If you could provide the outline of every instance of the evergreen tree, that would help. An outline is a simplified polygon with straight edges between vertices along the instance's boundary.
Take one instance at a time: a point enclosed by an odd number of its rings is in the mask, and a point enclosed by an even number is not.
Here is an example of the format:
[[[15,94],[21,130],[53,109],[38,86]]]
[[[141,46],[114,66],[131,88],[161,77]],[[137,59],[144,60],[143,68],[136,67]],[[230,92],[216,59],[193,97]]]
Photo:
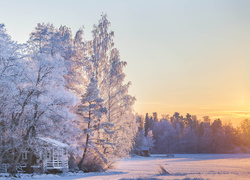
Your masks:
[[[149,135],[148,134],[148,132],[150,128],[150,120],[148,114],[149,113],[146,113],[145,122],[145,127],[144,125],[145,129],[145,136]]]
[[[106,162],[107,161],[100,150],[102,144],[102,140],[100,134],[101,129],[103,128],[103,124],[99,121],[104,113],[106,113],[106,108],[102,107],[103,103],[103,99],[101,99],[99,95],[98,82],[93,75],[88,86],[87,85],[86,93],[82,95],[81,103],[82,104],[78,106],[77,113],[82,117],[84,122],[87,123],[87,128],[83,129],[83,133],[87,136],[86,137],[83,154],[78,166],[79,168],[83,170],[84,168],[84,160],[86,155],[89,150],[89,148],[93,148],[103,159]]]
[[[157,112],[153,112],[153,120],[154,122],[158,122],[158,117]]]

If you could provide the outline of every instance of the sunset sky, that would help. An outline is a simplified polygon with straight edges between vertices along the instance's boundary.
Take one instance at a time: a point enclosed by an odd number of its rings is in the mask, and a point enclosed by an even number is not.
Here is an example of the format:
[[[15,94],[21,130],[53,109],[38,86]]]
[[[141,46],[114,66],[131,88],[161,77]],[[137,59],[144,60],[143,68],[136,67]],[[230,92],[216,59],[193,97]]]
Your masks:
[[[250,0],[211,0],[203,1],[197,0],[183,1],[151,0],[90,0],[73,0],[69,1],[57,0],[39,0],[35,1],[21,0],[0,0],[1,8],[0,14],[1,22],[5,24],[8,32],[14,40],[23,43],[28,39],[29,33],[33,30],[37,23],[44,22],[50,22],[56,26],[67,25],[74,31],[83,26],[85,27],[85,40],[91,39],[92,25],[97,23],[102,12],[107,13],[111,24],[111,29],[115,31],[115,46],[120,50],[121,58],[128,63],[125,72],[127,76],[126,80],[133,82],[129,92],[136,97],[135,111],[141,114],[156,112],[160,114],[172,114],[177,111],[184,115],[188,113],[196,115],[200,118],[205,115],[209,115],[212,119],[219,118],[226,122],[231,119],[234,125],[238,125],[241,119],[250,118]]]

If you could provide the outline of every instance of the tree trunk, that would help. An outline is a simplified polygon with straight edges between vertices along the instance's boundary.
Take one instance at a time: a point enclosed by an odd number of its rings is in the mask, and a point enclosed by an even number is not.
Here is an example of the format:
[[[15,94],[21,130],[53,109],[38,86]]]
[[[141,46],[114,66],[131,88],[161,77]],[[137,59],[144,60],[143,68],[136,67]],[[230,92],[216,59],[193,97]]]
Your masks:
[[[84,151],[81,159],[78,165],[78,167],[80,170],[84,170],[83,167],[83,163],[86,155],[89,142],[89,137],[91,136],[87,133],[86,141]],[[88,131],[90,128],[91,114],[91,112],[89,112],[89,118],[88,127]]]
[[[9,169],[9,173],[14,176],[16,175],[17,171],[16,167],[21,156],[21,149],[18,153],[17,158],[13,161],[15,162],[11,163],[11,165]]]
[[[83,154],[78,166],[80,170],[85,170],[83,168],[83,164],[87,151],[88,144],[89,138],[89,134],[87,134],[86,142]]]
[[[26,173],[32,173],[33,171],[31,167],[32,164],[33,154],[31,150],[29,150],[28,157],[27,156],[28,159],[27,160]]]

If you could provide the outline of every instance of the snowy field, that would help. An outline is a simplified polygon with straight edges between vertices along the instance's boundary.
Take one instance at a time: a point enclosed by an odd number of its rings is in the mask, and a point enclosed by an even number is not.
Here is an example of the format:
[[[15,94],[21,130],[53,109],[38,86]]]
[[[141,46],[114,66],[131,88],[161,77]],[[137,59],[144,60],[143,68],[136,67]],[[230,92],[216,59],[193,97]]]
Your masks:
[[[219,179],[217,180],[226,179],[250,179],[250,154],[183,154],[178,154],[173,158],[162,158],[140,157],[138,156],[118,161],[116,165],[116,169],[108,171],[104,173],[95,173],[75,174],[71,173],[60,175],[39,175],[31,177],[28,175],[23,175],[21,179],[35,179],[39,180],[44,179],[50,180],[54,179],[63,180],[71,180],[104,179],[108,180],[112,179],[131,180],[142,179],[140,180],[148,179],[146,180],[152,179],[156,180],[161,179]],[[163,165],[170,175],[158,175],[159,165]],[[11,178],[5,178],[1,177],[0,180],[5,179],[9,180]]]

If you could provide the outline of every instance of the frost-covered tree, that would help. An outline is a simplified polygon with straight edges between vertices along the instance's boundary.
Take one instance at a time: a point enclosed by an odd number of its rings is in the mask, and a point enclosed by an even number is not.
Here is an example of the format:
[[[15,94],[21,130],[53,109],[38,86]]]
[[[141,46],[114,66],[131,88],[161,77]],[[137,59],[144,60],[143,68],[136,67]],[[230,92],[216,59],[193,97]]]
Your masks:
[[[141,131],[137,131],[137,133],[135,137],[135,143],[134,147],[138,149],[142,149],[144,147],[149,147],[151,150],[154,146],[155,140],[153,138],[153,134],[152,130],[149,131],[147,136],[145,138],[145,134],[144,130],[139,130]]]
[[[108,78],[106,78],[105,88],[106,96],[105,106],[107,109],[107,114],[106,118],[108,122],[114,124],[109,129],[110,131],[106,133],[106,140],[113,144],[112,148],[109,146],[105,147],[105,153],[114,154],[120,156],[127,153],[131,147],[132,143],[130,143],[132,140],[134,135],[133,131],[135,130],[134,125],[135,125],[135,121],[132,109],[135,100],[136,99],[128,94],[128,90],[131,84],[131,83],[124,84],[125,72],[124,74],[123,69],[127,63],[120,60],[119,52],[117,49],[113,48],[110,55],[109,60],[109,65]],[[122,140],[123,136],[123,132],[125,134],[130,134],[126,136],[127,139]]]
[[[204,133],[200,134],[199,141],[198,149],[199,153],[207,153],[211,152],[212,135],[212,130],[209,122],[206,121],[201,123],[201,127],[203,132]]]
[[[73,37],[70,27],[62,26],[57,28],[50,24],[39,23],[33,32],[32,32],[28,43],[31,48],[31,53],[36,54],[42,54],[55,59],[60,58],[61,67],[56,67],[60,74],[63,79],[63,85],[66,91],[77,96],[79,99],[75,99],[79,102],[80,95],[84,93],[87,80],[85,71],[86,73],[85,62],[86,62],[85,57],[84,44],[82,34],[83,36],[83,29],[79,29]],[[74,139],[72,143],[76,146],[80,145],[82,140],[80,136],[73,130],[70,136]],[[76,110],[77,106],[71,106],[66,107],[69,108],[72,114],[74,114]],[[76,117],[73,119],[77,121]],[[78,138],[73,138],[75,136]],[[75,123],[70,124],[76,124]]]
[[[0,23],[0,99],[1,97],[0,106],[0,164],[2,161],[3,157],[5,157],[7,152],[12,148],[10,147],[16,147],[16,144],[14,142],[14,136],[13,131],[15,133],[14,124],[18,122],[18,118],[22,115],[22,109],[17,110],[15,109],[18,105],[16,99],[12,98],[18,93],[16,78],[17,80],[20,76],[21,72],[23,68],[22,65],[22,57],[20,53],[22,47],[15,42],[11,38],[7,33],[4,25]],[[18,113],[14,121],[12,111]]]
[[[28,42],[30,49],[31,54],[30,59],[30,67],[33,67],[33,71],[37,72],[37,76],[35,80],[38,85],[42,86],[41,88],[45,89],[45,92],[52,92],[54,91],[51,98],[49,97],[49,93],[46,97],[51,99],[59,98],[56,103],[57,103],[58,107],[61,106],[62,110],[67,114],[69,110],[75,103],[72,102],[73,99],[75,102],[75,91],[71,91],[69,87],[69,81],[74,81],[74,77],[69,80],[68,76],[72,73],[71,69],[74,65],[72,62],[76,54],[74,46],[75,46],[74,40],[76,41],[77,38],[73,39],[72,34],[70,28],[63,26],[57,29],[51,24],[42,24],[38,24],[34,31],[31,34],[30,38]],[[49,88],[50,87],[49,91],[43,87]],[[78,39],[81,39],[80,35],[78,35]],[[58,91],[55,91],[55,88],[58,88]],[[49,86],[47,87],[45,85],[45,84]],[[62,109],[66,108],[66,110]],[[64,115],[64,113],[61,114]]]
[[[241,140],[237,138],[237,132],[236,128],[233,127],[231,123],[228,123],[223,126],[224,134],[224,142],[225,146],[223,148],[227,150],[227,153],[237,152],[237,146],[239,142],[237,142]]]
[[[154,124],[153,132],[155,141],[154,152],[157,153],[175,153],[176,139],[176,134],[175,130],[171,124],[167,119],[161,119],[161,121]]]
[[[138,131],[144,130],[144,117],[137,114],[136,115],[136,122],[138,127]]]
[[[151,150],[154,146],[155,140],[153,138],[153,133],[151,129],[148,133],[147,137],[144,138],[144,140],[143,145],[150,148]]]
[[[182,136],[180,142],[180,146],[179,151],[182,153],[197,153],[198,149],[198,138],[195,132],[195,129],[192,129],[190,125],[188,125],[188,126],[184,128]]]
[[[216,119],[216,121],[215,119],[211,126],[212,132],[212,138],[211,151],[214,153],[222,153],[224,151],[225,141],[224,143],[225,138],[224,129],[223,131],[222,123],[220,119]]]
[[[91,42],[87,43],[86,47],[89,58],[87,58],[91,68],[91,72],[96,74],[96,77],[98,81],[98,86],[100,90],[100,96],[104,101],[104,105],[107,110],[107,114],[101,120],[102,122],[106,122],[107,127],[104,133],[105,142],[103,152],[107,157],[114,156],[122,156],[129,153],[128,152],[132,147],[132,143],[135,133],[135,128],[133,128],[135,121],[135,117],[133,113],[132,107],[136,99],[127,93],[131,83],[124,83],[125,75],[122,69],[126,66],[126,62],[120,60],[119,52],[114,46],[113,40],[114,36],[114,32],[109,30],[110,24],[107,18],[107,15],[102,15],[102,16],[97,26],[96,24],[92,32],[93,38]],[[127,136],[125,139],[123,136],[125,133]]]
[[[241,127],[242,135],[242,143],[246,146],[250,147],[250,120],[246,119],[243,121],[242,120],[240,127]]]
[[[144,124],[145,132],[145,136],[147,136],[148,132],[150,129],[150,119],[148,113],[146,113],[145,120],[145,126]]]
[[[18,155],[13,159],[12,168],[13,173],[22,151],[29,149],[33,152],[37,151],[36,140],[36,136],[48,136],[68,143],[72,140],[69,134],[70,131],[74,131],[71,120],[73,120],[74,116],[70,111],[69,106],[74,104],[74,96],[64,87],[64,77],[63,77],[65,70],[63,59],[59,57],[55,58],[45,54],[35,54],[27,60],[25,70],[23,73],[23,78],[18,87],[19,93],[13,97],[17,102],[17,106],[12,113],[12,121],[17,122],[12,124],[14,125],[16,141],[20,143],[20,145],[16,151]],[[19,104],[20,108],[17,108]]]
[[[154,122],[158,122],[158,116],[157,112],[153,112],[153,120]]]
[[[40,149],[36,137],[39,136],[48,136],[68,143],[74,141],[70,133],[78,132],[72,122],[74,116],[70,111],[69,107],[74,105],[75,97],[66,87],[66,82],[64,77],[68,71],[68,66],[61,54],[52,50],[56,47],[52,48],[50,40],[52,35],[53,26],[43,27],[39,26],[39,31],[32,32],[27,48],[23,49],[26,55],[19,67],[19,76],[11,80],[16,84],[11,97],[14,101],[16,103],[12,105],[12,110],[10,111],[11,117],[9,120],[11,123],[12,136],[10,144],[12,144],[11,149],[13,153],[10,170],[13,174],[16,169],[15,167],[19,160],[22,151],[27,150],[31,151],[35,154]]]
[[[55,28],[52,24],[38,23],[36,28],[31,34],[30,38],[28,42],[31,47],[32,45],[32,50],[37,52],[46,54],[50,54],[52,57],[56,55],[60,55],[60,57],[64,59],[65,67],[67,70],[67,74],[64,75],[66,81],[65,86],[75,93],[79,96],[83,94],[87,81],[85,77],[87,72],[86,66],[87,68],[87,62],[85,59],[85,49],[83,39],[83,30],[82,28],[77,31],[74,37],[73,36],[70,28],[65,26],[60,26],[59,28]]]
[[[106,113],[106,108],[103,108],[102,103],[103,105],[103,99],[101,99],[99,95],[98,82],[94,76],[95,75],[93,75],[88,86],[87,85],[86,93],[82,95],[81,103],[82,104],[78,106],[77,113],[82,117],[83,121],[83,122],[87,124],[87,126],[83,131],[83,132],[86,136],[86,138],[83,152],[82,157],[80,161],[78,166],[80,170],[81,169],[84,170],[84,162],[86,155],[88,151],[94,151],[99,154],[98,155],[102,157],[105,162],[107,161],[103,155],[101,150],[99,149],[103,146],[103,141],[101,135],[101,131],[105,125],[105,124],[101,123],[100,119],[101,119],[103,114]]]

